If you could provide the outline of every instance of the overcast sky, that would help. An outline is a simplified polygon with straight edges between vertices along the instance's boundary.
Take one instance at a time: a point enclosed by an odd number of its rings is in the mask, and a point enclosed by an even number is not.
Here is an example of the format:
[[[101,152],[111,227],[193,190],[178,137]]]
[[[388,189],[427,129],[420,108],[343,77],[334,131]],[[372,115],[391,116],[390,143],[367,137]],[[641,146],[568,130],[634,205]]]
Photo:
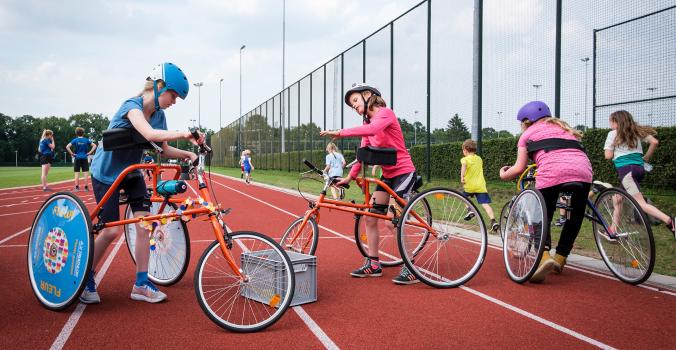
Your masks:
[[[216,130],[219,123],[219,78],[223,78],[222,91],[222,124],[226,125],[239,115],[239,47],[247,45],[242,55],[243,84],[242,89],[243,111],[247,111],[282,89],[282,0],[122,1],[52,1],[2,0],[0,4],[0,112],[14,117],[26,114],[41,117],[53,115],[66,117],[74,113],[91,112],[112,116],[123,101],[139,92],[152,66],[158,62],[170,61],[180,66],[186,73],[190,82],[204,82],[201,92],[201,124]],[[416,4],[419,0],[360,0],[287,0],[286,5],[286,81],[288,85]],[[170,129],[181,129],[190,125],[189,119],[198,118],[198,90],[192,85],[187,100],[179,102],[167,111]]]
[[[219,124],[219,81],[222,77],[222,126],[228,125],[239,116],[240,46],[247,45],[242,54],[242,112],[246,113],[282,90],[282,0],[102,1],[54,1],[0,0],[0,112],[15,117],[28,114],[38,117],[54,115],[65,117],[75,113],[90,112],[112,116],[125,99],[138,93],[154,63],[169,61],[181,66],[191,83],[204,82],[199,99],[197,87],[192,86],[188,98],[167,110],[169,129],[183,129],[191,125],[190,119],[197,119],[200,104],[202,125],[217,131]],[[555,0],[484,0],[483,126],[519,132],[514,116],[522,104],[537,97],[554,107]],[[598,57],[599,102],[606,103],[672,95],[676,92],[676,9],[600,33]],[[415,5],[419,0],[286,0],[286,86],[292,84]],[[676,0],[654,0],[643,2],[628,0],[564,1],[562,28],[561,117],[573,124],[591,124],[592,60],[586,68],[581,58],[593,56],[593,30],[675,5]],[[432,1],[431,119],[433,128],[444,127],[448,119],[457,112],[471,127],[472,101],[472,50],[473,0]],[[366,80],[379,86],[399,117],[426,122],[426,29],[427,7],[423,5],[394,23],[394,97],[389,92],[389,28],[367,40]],[[674,98],[660,101],[610,107],[629,109],[641,122],[668,125],[676,124]],[[345,86],[362,79],[362,50],[360,45],[345,54]],[[301,86],[301,123],[310,117],[308,79]],[[327,103],[327,124],[321,127],[340,128],[340,110]],[[340,75],[330,64],[327,70],[327,94],[343,95],[332,80]],[[291,119],[298,118],[296,87],[291,89]],[[345,126],[357,125],[361,120],[345,107]],[[607,125],[608,110],[599,111],[599,126]],[[314,116],[321,114],[317,101],[311,110]],[[313,80],[315,95],[321,80]]]

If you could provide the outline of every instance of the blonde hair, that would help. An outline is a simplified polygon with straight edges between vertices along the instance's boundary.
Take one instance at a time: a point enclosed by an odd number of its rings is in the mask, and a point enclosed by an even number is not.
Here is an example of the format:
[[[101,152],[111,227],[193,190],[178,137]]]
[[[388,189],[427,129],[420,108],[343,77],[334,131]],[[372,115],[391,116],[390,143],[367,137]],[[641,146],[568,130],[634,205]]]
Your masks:
[[[331,142],[329,142],[326,147],[326,151],[329,152],[333,153],[334,152],[339,153],[339,150],[335,143]]]
[[[44,129],[41,138],[41,140],[52,136],[53,135],[53,131],[49,129]]]
[[[142,96],[147,92],[153,92],[154,88],[154,84],[152,80],[146,80],[143,89],[137,96],[137,97],[141,97]],[[158,91],[166,86],[163,80],[159,79],[157,81],[157,87]]]
[[[579,140],[583,137],[583,133],[573,128],[567,123],[559,118],[553,117],[546,117],[535,121],[538,122],[541,120],[544,122],[556,125],[563,129],[572,135]],[[528,120],[523,120],[522,124],[526,129],[535,123]]]
[[[468,139],[464,141],[462,145],[462,148],[468,152],[476,152],[477,148],[477,144],[474,140]]]
[[[656,132],[654,128],[637,124],[633,119],[632,115],[627,110],[618,110],[610,114],[610,121],[611,121],[617,124],[616,135],[612,145],[616,147],[625,144],[630,148],[637,148],[637,139],[642,139],[649,135],[656,136]]]

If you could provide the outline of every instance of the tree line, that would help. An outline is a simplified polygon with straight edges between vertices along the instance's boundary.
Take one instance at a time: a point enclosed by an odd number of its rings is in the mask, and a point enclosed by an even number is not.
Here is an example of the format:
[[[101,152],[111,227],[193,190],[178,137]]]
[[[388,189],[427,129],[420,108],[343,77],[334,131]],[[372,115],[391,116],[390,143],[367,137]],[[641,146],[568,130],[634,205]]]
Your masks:
[[[24,115],[16,118],[0,113],[0,162],[7,163],[14,163],[16,158],[20,163],[33,163],[38,161],[38,146],[43,130],[48,129],[53,131],[56,146],[55,151],[55,160],[62,161],[66,146],[75,136],[75,127],[82,127],[85,131],[85,136],[97,142],[101,140],[103,131],[107,129],[110,122],[109,118],[101,114],[91,113],[74,114],[66,118],[54,116],[39,118],[29,115]],[[171,141],[172,146],[182,149],[190,150],[192,146],[188,140]],[[207,142],[213,133],[212,129],[207,131]]]

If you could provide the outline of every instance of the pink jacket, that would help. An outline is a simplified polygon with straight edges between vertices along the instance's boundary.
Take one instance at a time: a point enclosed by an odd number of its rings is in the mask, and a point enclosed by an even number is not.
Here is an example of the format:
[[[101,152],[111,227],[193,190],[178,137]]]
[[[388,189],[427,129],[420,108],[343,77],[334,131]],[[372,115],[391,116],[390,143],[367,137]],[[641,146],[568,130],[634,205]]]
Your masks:
[[[361,147],[370,145],[375,147],[390,148],[395,148],[397,151],[397,164],[393,166],[382,166],[383,174],[384,178],[392,178],[399,175],[410,173],[415,171],[415,167],[406,148],[401,128],[394,112],[390,108],[381,107],[377,113],[370,119],[370,123],[361,126],[340,130],[340,137],[362,136]],[[361,163],[356,163],[351,169],[349,174],[352,178],[356,178],[361,168]]]

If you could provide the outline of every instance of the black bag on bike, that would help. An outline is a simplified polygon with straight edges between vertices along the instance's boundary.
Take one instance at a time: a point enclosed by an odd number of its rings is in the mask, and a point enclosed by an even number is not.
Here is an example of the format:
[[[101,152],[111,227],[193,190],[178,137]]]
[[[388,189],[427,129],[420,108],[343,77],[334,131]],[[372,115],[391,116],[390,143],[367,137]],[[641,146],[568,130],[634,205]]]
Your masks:
[[[358,149],[357,154],[357,159],[361,162],[371,165],[381,165],[392,166],[397,164],[397,158],[396,149],[392,148],[382,148],[370,146],[366,146]]]
[[[109,151],[127,149],[150,149],[154,148],[150,144],[136,129],[116,128],[103,131],[103,137],[102,141],[104,150]]]

